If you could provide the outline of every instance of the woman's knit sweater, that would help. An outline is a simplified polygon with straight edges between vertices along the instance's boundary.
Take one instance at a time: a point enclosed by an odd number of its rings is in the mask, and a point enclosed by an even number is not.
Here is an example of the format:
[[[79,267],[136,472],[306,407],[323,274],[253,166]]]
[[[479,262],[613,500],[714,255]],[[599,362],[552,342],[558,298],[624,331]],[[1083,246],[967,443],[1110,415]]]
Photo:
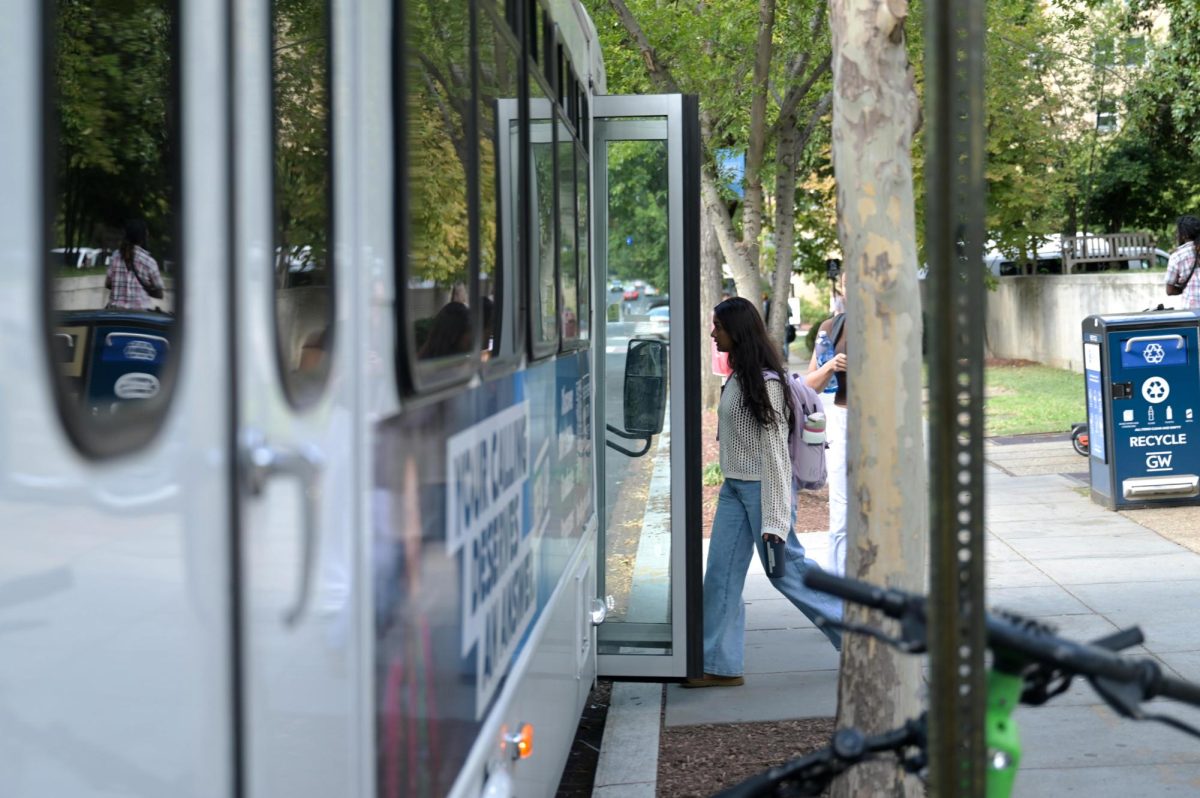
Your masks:
[[[767,396],[779,419],[776,423],[763,427],[744,403],[736,374],[729,378],[722,393],[718,413],[718,436],[720,443],[720,464],[724,477],[752,481],[761,481],[762,534],[770,533],[786,538],[792,527],[791,466],[788,439],[788,424],[782,384],[776,379],[767,379]]]

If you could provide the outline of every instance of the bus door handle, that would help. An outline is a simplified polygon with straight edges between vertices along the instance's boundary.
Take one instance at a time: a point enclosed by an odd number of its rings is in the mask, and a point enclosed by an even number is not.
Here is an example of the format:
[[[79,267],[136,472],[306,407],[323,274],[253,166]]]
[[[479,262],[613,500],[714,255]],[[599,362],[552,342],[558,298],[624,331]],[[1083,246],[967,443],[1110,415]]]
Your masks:
[[[284,615],[285,625],[294,626],[304,614],[310,599],[316,555],[320,504],[320,475],[324,461],[318,448],[308,445],[302,445],[294,449],[285,449],[270,445],[260,431],[250,429],[243,432],[240,455],[242,484],[249,494],[257,497],[264,493],[268,481],[276,477],[288,477],[296,480],[301,491],[302,547],[300,585],[295,603]]]

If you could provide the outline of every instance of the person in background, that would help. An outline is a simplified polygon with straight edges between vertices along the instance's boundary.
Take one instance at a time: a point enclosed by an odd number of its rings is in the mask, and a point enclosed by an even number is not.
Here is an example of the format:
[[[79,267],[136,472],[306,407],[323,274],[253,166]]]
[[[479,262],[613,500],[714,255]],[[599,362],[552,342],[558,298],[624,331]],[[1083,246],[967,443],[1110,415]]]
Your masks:
[[[848,496],[847,491],[847,357],[846,348],[847,336],[844,329],[845,313],[823,321],[817,332],[825,331],[834,345],[834,356],[822,364],[818,364],[816,350],[812,355],[804,382],[819,393],[825,392],[833,376],[837,377],[836,394],[822,393],[823,407],[826,417],[826,457],[829,513],[830,519],[829,535],[830,549],[828,563],[829,571],[842,576],[845,570]],[[837,294],[845,295],[845,272],[837,280]]]
[[[788,393],[778,376],[786,375],[778,347],[770,339],[757,308],[749,300],[734,297],[714,307],[712,338],[720,352],[727,352],[733,372],[723,389],[717,418],[721,468],[725,478],[715,513],[703,586],[704,618],[704,676],[687,680],[683,687],[737,686],[744,683],[745,608],[742,595],[747,571],[754,550],[766,564],[766,544],[785,541],[783,575],[772,579],[771,584],[820,627],[836,648],[840,648],[841,633],[820,623],[821,619],[841,620],[842,601],[806,587],[801,579],[806,570],[819,567],[807,557],[792,528],[794,516],[789,434],[800,434]]]
[[[148,232],[145,222],[137,218],[126,223],[123,241],[117,251],[110,257],[106,274],[105,287],[111,292],[107,308],[134,310],[148,310],[153,308],[153,301],[164,297],[164,286],[157,262],[146,250]]]
[[[418,357],[423,360],[464,354],[470,352],[473,338],[472,321],[470,311],[465,304],[455,301],[450,301],[440,309],[432,321],[427,339],[418,351]]]
[[[1192,279],[1197,266],[1200,262],[1200,218],[1190,215],[1183,215],[1177,220],[1176,239],[1176,249],[1170,254],[1166,278],[1166,294],[1171,295],[1183,295],[1186,308],[1200,308],[1200,281]]]

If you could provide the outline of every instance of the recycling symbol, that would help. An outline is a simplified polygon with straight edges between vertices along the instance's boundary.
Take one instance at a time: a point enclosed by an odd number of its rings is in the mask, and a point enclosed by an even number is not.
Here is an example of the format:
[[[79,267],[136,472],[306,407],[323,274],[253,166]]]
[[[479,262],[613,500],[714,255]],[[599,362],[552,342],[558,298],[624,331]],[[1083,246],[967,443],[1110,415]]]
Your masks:
[[[1152,364],[1159,364],[1164,360],[1165,352],[1161,344],[1157,343],[1150,343],[1143,349],[1143,356],[1146,362]]]
[[[1170,391],[1169,383],[1164,379],[1157,376],[1148,378],[1143,384],[1142,389],[1143,398],[1148,402],[1152,404],[1157,404],[1162,402],[1168,398]]]

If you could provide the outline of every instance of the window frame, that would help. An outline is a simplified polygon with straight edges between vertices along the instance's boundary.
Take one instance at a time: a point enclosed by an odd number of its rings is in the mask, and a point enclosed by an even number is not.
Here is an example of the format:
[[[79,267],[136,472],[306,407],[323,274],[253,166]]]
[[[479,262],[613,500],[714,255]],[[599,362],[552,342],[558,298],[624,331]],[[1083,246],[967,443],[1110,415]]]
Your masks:
[[[577,312],[579,330],[586,331],[586,335],[579,338],[581,348],[591,347],[593,334],[592,320],[595,315],[595,297],[592,283],[593,275],[592,253],[590,247],[592,237],[590,221],[592,198],[590,191],[591,183],[591,154],[586,142],[576,139],[575,143],[576,149],[575,155],[577,232],[575,249],[580,293],[586,291],[587,301],[587,314]],[[580,198],[587,206],[581,208]],[[586,261],[586,269],[580,266]]]
[[[526,311],[528,355],[530,361],[541,361],[558,353],[562,332],[560,312],[561,305],[559,267],[557,167],[557,120],[553,95],[545,77],[530,69],[527,85],[535,81],[544,95],[537,100],[546,103],[549,113],[546,121],[551,133],[549,144],[551,155],[551,171],[554,176],[552,195],[552,226],[553,277],[555,304],[555,335],[550,339],[542,339],[540,334],[541,316],[539,239],[534,235],[537,212],[532,201],[536,163],[533,154],[533,96],[529,97],[527,106],[529,115],[527,120],[528,142],[523,154],[527,158],[523,171],[530,182],[524,194],[528,208],[526,244],[524,248],[527,264],[524,295]],[[536,315],[533,311],[535,307],[540,310]]]
[[[185,340],[186,307],[181,300],[187,296],[187,268],[184,207],[185,186],[181,57],[183,53],[182,0],[163,0],[171,22],[167,37],[171,53],[165,101],[170,170],[173,178],[169,198],[172,215],[171,231],[176,256],[171,277],[174,296],[173,324],[169,344],[171,351],[159,375],[159,392],[154,398],[143,401],[144,412],[129,413],[115,424],[90,423],[90,416],[80,412],[81,404],[68,398],[54,344],[56,331],[62,324],[60,314],[53,302],[58,266],[50,255],[54,245],[54,230],[59,189],[57,174],[59,127],[57,116],[57,41],[54,34],[56,2],[45,3],[39,23],[43,46],[39,72],[41,164],[41,179],[37,191],[40,196],[41,327],[45,334],[41,348],[55,406],[67,437],[82,456],[91,461],[108,460],[142,451],[155,442],[166,423],[174,403]],[[88,347],[93,345],[95,327],[88,328]]]
[[[393,187],[395,296],[394,300],[396,373],[401,393],[405,395],[427,395],[468,382],[477,372],[481,363],[480,340],[481,314],[473,311],[471,322],[474,346],[457,361],[423,365],[417,353],[414,331],[416,321],[408,306],[407,290],[410,274],[409,254],[412,237],[410,229],[409,156],[407,87],[409,74],[408,21],[407,5],[397,4],[395,8],[392,42]],[[468,15],[468,68],[470,72],[470,111],[464,121],[464,139],[474,145],[467,148],[467,162],[464,166],[468,230],[467,285],[469,307],[479,308],[479,168],[477,103],[479,98],[478,76],[477,3],[472,0],[460,0]]]
[[[579,299],[582,282],[579,270],[579,221],[580,212],[578,198],[579,194],[577,157],[580,143],[571,133],[566,117],[561,108],[555,110],[556,131],[568,133],[564,140],[556,137],[555,151],[556,178],[564,167],[560,161],[561,149],[565,146],[570,148],[572,157],[570,177],[573,227],[572,234],[573,241],[572,252],[574,263],[570,264],[575,276],[575,302],[572,309],[576,316],[576,334],[568,338],[562,319],[566,311],[563,278],[567,265],[562,262],[563,249],[562,244],[562,183],[556,179],[556,232],[558,263],[557,276],[559,300],[560,351],[570,351],[589,347],[588,337],[578,335],[584,321],[579,315],[580,305]]]
[[[337,327],[339,293],[338,288],[336,197],[337,177],[335,120],[336,116],[333,15],[335,10],[333,0],[321,0],[325,9],[324,30],[327,43],[325,59],[327,103],[325,131],[328,144],[328,190],[325,203],[327,219],[326,231],[328,242],[327,252],[328,334],[324,343],[325,355],[317,375],[318,381],[300,395],[289,378],[279,320],[276,287],[272,291],[272,315],[276,368],[280,384],[289,406],[298,413],[310,410],[319,404],[329,389],[338,336]],[[278,152],[278,115],[276,111],[277,80],[273,62],[269,63],[271,114],[271,181],[270,185],[272,232],[271,266],[273,287],[280,243],[278,239],[278,198],[276,164]],[[279,0],[267,0],[267,11],[271,41],[267,52],[272,55],[276,50],[275,26],[275,10]]]
[[[503,252],[503,259],[498,255],[498,278],[492,281],[499,290],[494,290],[493,335],[501,334],[497,322],[507,316],[512,340],[505,341],[502,337],[499,350],[483,363],[482,373],[485,379],[492,379],[518,371],[525,356],[526,328],[524,309],[524,274],[522,253],[526,191],[521,187],[525,175],[528,146],[528,113],[526,101],[525,60],[519,38],[494,14],[484,11],[512,51],[517,89],[515,118],[508,119],[517,123],[517,139],[514,147],[508,131],[499,129],[502,118],[497,111],[494,115],[497,127],[495,148],[503,147],[506,153],[495,152],[497,178],[495,187],[498,192],[507,188],[499,178],[502,164],[507,164],[509,219],[504,216],[505,201],[498,193],[496,200],[497,249]],[[480,69],[482,63],[476,38],[475,68]],[[477,95],[474,106],[477,117],[482,98]],[[478,25],[476,35],[483,35],[483,25]],[[517,8],[516,3],[511,0],[506,7]],[[481,351],[484,343],[481,334],[479,343]]]

